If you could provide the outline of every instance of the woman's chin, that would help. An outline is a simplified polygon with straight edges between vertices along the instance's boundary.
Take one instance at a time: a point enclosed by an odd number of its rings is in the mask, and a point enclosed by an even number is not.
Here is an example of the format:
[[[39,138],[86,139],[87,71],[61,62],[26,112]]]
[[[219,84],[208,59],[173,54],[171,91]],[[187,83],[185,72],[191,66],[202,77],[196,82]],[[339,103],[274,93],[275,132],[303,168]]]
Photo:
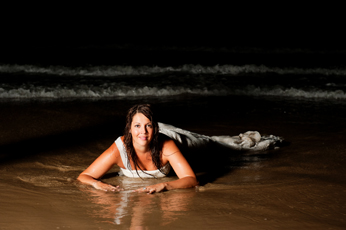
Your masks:
[[[144,139],[137,139],[137,144],[141,146],[148,146],[150,144],[150,140],[146,139],[142,140]]]

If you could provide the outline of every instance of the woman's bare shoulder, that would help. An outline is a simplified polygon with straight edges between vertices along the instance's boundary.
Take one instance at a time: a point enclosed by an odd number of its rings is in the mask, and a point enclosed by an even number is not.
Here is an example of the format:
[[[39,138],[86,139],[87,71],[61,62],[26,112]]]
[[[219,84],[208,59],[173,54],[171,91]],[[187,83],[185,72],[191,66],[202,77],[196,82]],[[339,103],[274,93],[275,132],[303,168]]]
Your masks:
[[[108,151],[109,154],[117,155],[121,155],[120,154],[119,150],[115,142],[111,143],[113,144],[105,151]]]
[[[162,148],[168,147],[172,145],[175,145],[174,140],[169,137],[165,135],[160,134],[159,138],[159,142],[161,143]]]
[[[177,146],[174,141],[174,140],[168,138],[164,140],[163,139],[162,149],[162,153],[163,157],[168,157],[173,154],[177,152],[180,152],[179,148]]]

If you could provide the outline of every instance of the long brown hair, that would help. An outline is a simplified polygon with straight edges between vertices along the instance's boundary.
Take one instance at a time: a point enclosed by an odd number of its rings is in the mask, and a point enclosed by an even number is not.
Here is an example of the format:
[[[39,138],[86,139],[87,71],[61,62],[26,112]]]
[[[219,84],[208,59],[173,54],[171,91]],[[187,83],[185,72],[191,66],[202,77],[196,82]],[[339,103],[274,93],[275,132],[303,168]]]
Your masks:
[[[160,171],[162,173],[161,169],[162,165],[161,156],[161,151],[162,147],[159,138],[159,127],[157,122],[155,119],[154,114],[152,108],[150,104],[138,104],[129,109],[126,118],[126,124],[124,132],[124,143],[129,161],[128,162],[128,168],[130,168],[130,159],[134,163],[135,169],[139,177],[137,169],[138,169],[145,173],[142,168],[138,165],[138,157],[133,146],[132,135],[130,132],[133,118],[137,113],[141,113],[145,116],[151,121],[153,129],[153,137],[149,145],[150,152],[151,154],[152,160],[155,165]]]

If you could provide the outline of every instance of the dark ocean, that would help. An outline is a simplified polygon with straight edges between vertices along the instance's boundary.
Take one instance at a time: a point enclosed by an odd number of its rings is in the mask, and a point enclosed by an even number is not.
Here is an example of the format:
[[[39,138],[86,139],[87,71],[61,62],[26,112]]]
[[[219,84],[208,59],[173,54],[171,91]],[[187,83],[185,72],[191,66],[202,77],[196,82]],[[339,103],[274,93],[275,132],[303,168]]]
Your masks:
[[[44,49],[39,47],[21,50],[18,56],[8,51],[7,60],[3,55],[0,61],[0,100],[23,100],[32,99],[39,100],[52,99],[56,100],[65,99],[98,99],[156,97],[167,97],[179,95],[238,96],[246,96],[276,98],[290,98],[296,100],[328,100],[343,102],[346,98],[346,50],[336,48],[332,49],[290,48],[253,47],[159,46],[147,46],[139,45],[133,46],[128,45],[119,45],[53,48]]]

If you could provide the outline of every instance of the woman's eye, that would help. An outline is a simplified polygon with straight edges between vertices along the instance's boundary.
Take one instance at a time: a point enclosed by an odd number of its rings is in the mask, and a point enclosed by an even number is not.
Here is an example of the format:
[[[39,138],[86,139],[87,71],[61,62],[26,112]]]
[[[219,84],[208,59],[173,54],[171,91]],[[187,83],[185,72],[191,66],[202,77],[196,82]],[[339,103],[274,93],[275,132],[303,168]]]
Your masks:
[[[136,125],[133,127],[139,128],[140,126],[141,125]]]
[[[147,127],[152,128],[152,125],[147,125]]]

